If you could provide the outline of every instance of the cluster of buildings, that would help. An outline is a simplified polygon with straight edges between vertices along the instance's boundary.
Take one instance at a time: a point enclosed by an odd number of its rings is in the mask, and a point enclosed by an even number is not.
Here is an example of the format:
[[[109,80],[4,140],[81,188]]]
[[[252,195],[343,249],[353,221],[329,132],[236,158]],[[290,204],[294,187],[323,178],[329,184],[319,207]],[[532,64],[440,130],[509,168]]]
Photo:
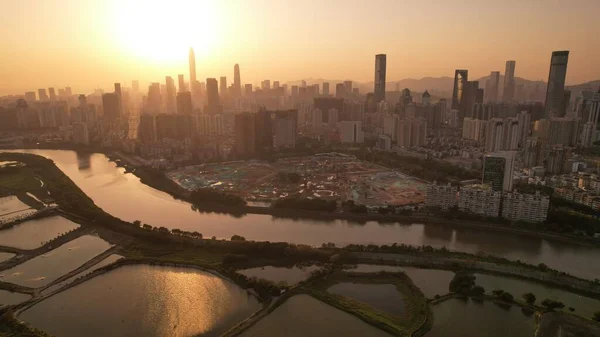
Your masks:
[[[491,154],[485,156],[482,181],[474,183],[466,182],[459,187],[448,185],[441,185],[433,184],[428,187],[426,201],[426,207],[447,211],[453,209],[485,217],[497,218],[499,217],[514,221],[541,222],[546,220],[550,204],[549,196],[539,193],[524,193],[513,190],[513,182],[516,157],[516,151],[504,151]]]

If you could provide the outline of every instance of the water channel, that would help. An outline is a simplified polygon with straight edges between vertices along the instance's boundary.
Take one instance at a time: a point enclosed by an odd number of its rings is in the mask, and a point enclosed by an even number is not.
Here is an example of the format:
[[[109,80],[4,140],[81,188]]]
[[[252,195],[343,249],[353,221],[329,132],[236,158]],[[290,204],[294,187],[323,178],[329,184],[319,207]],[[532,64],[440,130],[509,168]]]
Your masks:
[[[103,154],[79,154],[73,151],[51,150],[16,150],[44,156],[51,159],[100,207],[107,212],[126,221],[139,221],[152,225],[200,232],[206,237],[230,238],[234,234],[241,235],[250,240],[265,241],[281,241],[317,245],[331,241],[339,245],[354,244],[385,244],[400,243],[414,245],[428,245],[473,253],[485,252],[515,260],[519,259],[532,264],[544,263],[551,267],[581,277],[592,279],[600,276],[600,249],[582,246],[561,241],[488,230],[446,225],[426,224],[381,224],[371,221],[364,224],[342,220],[325,221],[313,220],[297,220],[252,214],[239,217],[223,214],[195,212],[190,204],[173,198],[169,195],[143,184],[136,176],[118,167]]]

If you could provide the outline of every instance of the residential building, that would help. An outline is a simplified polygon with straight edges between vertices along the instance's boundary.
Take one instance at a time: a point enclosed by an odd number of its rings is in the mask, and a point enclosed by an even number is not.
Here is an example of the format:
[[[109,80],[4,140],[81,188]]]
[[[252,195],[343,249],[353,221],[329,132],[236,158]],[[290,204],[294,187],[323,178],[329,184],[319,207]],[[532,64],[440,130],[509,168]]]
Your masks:
[[[454,187],[449,184],[445,185],[431,184],[427,186],[426,206],[430,208],[439,208],[445,211],[454,207],[458,206],[458,191],[457,187]]]
[[[503,218],[515,221],[523,221],[536,223],[545,221],[547,218],[550,202],[549,197],[542,195],[538,192],[534,194],[518,193],[520,192],[504,193],[502,204],[502,216]]]
[[[339,123],[340,137],[342,143],[364,143],[364,133],[362,130],[362,122],[358,121],[343,121]]]
[[[513,185],[513,177],[515,165],[515,161],[516,151],[502,151],[500,152],[496,152],[485,156],[483,165],[484,165],[482,182],[492,187],[493,191],[512,191]]]
[[[492,189],[492,187],[488,185],[468,185],[460,188],[458,200],[458,209],[461,211],[487,217],[498,217],[500,214],[500,208],[502,192]]]

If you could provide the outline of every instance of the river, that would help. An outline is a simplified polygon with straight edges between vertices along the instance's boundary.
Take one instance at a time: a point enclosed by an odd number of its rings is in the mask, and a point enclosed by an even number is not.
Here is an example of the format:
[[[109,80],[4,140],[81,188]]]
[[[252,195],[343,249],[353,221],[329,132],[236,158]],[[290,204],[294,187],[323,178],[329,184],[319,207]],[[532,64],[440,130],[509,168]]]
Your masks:
[[[600,277],[600,249],[553,240],[502,232],[448,225],[420,224],[380,224],[372,221],[364,224],[343,220],[326,221],[285,219],[264,215],[251,214],[239,217],[223,214],[195,212],[190,204],[173,198],[168,194],[143,184],[136,176],[119,168],[103,154],[78,154],[73,151],[51,150],[16,150],[50,158],[66,174],[103,210],[126,221],[139,220],[150,225],[200,232],[206,237],[229,238],[235,234],[244,236],[247,240],[268,241],[280,241],[313,245],[332,242],[338,245],[355,244],[393,244],[428,245],[473,253],[484,252],[533,264],[544,263],[553,268],[581,277],[591,279]]]

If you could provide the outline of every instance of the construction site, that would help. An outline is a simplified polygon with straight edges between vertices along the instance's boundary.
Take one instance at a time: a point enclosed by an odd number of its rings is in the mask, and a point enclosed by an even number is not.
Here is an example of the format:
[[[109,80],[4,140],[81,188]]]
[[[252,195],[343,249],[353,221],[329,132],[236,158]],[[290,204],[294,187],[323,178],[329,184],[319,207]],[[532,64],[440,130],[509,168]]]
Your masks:
[[[181,186],[189,191],[201,188],[211,188],[222,192],[239,196],[250,202],[270,202],[279,198],[293,197],[316,198],[345,201],[352,200],[356,203],[371,207],[391,205],[398,206],[424,203],[427,183],[401,173],[370,162],[361,161],[354,157],[338,153],[324,153],[311,156],[281,159],[274,163],[252,160],[188,166],[167,172],[167,176]]]

